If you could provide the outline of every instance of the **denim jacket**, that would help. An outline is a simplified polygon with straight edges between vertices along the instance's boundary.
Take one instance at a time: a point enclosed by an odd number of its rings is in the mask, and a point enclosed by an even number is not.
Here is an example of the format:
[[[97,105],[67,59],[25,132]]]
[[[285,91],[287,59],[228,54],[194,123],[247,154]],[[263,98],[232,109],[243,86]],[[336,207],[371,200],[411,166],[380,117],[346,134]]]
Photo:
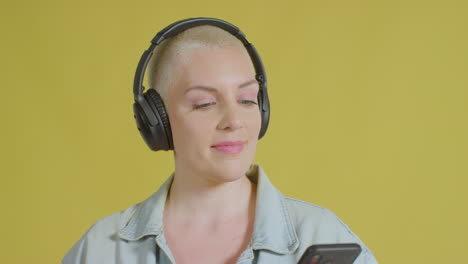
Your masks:
[[[257,195],[254,228],[250,243],[237,260],[238,264],[296,264],[304,252],[311,244],[334,243],[359,243],[362,249],[361,253],[354,263],[359,264],[376,264],[377,262],[372,253],[354,233],[333,213],[327,209],[307,202],[285,197],[270,182],[262,167],[258,164],[253,163],[246,175],[253,182],[257,183]],[[174,258],[167,244],[163,231],[163,211],[167,195],[174,176],[174,171],[154,194],[144,201],[134,205],[125,210],[106,217],[95,222],[69,251],[63,259],[62,264],[110,264],[118,263],[141,264],[146,263],[175,264]]]

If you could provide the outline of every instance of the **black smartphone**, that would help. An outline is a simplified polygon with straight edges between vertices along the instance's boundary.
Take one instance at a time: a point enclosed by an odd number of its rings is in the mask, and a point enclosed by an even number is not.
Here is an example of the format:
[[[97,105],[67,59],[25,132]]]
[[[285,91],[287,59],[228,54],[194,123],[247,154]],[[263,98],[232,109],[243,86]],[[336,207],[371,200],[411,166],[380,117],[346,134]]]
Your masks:
[[[345,244],[316,244],[309,247],[306,250],[297,264],[352,264],[361,252],[361,248],[359,244],[353,243],[347,243]]]

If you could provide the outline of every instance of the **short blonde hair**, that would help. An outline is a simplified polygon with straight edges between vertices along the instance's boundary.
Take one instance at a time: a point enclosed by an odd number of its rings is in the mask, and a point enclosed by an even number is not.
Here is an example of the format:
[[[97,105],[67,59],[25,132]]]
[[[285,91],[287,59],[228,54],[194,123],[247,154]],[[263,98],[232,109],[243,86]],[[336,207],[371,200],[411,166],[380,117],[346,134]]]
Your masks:
[[[170,38],[164,40],[155,48],[154,53],[148,63],[148,88],[157,90],[167,107],[168,88],[175,84],[175,81],[180,77],[178,68],[187,62],[190,51],[200,48],[221,48],[229,46],[237,46],[245,49],[242,42],[236,37],[229,32],[216,26],[206,25],[203,25],[190,28]]]

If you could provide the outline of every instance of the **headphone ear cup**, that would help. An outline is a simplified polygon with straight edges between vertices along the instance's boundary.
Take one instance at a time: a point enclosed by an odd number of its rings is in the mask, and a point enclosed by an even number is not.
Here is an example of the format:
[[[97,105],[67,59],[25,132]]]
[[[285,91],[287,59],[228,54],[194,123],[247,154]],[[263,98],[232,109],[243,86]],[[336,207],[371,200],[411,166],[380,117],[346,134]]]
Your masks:
[[[154,148],[154,143],[152,139],[152,129],[148,118],[147,115],[141,106],[138,102],[133,103],[134,117],[135,118],[137,127],[146,144],[152,149]]]
[[[267,92],[265,91],[267,90],[261,88],[260,92],[258,94],[258,102],[261,118],[261,127],[258,139],[261,139],[265,134],[267,130],[269,123],[270,115],[270,111],[268,95],[267,94],[265,95],[266,99],[264,102],[263,97],[263,93]],[[265,111],[262,110],[265,109]]]
[[[149,90],[145,93],[148,103],[155,113],[156,117],[160,122],[158,125],[160,132],[156,140],[161,147],[158,149],[167,150],[173,150],[172,133],[170,123],[165,106],[163,100],[159,94],[155,89],[147,89]]]

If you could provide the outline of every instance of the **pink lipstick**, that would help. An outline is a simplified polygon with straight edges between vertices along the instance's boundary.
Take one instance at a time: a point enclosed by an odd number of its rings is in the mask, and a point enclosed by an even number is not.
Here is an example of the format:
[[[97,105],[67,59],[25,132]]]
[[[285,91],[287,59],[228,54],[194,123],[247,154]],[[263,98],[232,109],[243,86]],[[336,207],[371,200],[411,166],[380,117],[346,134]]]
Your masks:
[[[235,154],[240,152],[243,150],[245,142],[243,141],[222,141],[224,142],[220,142],[215,145],[212,146],[212,148],[216,150],[225,154]]]

